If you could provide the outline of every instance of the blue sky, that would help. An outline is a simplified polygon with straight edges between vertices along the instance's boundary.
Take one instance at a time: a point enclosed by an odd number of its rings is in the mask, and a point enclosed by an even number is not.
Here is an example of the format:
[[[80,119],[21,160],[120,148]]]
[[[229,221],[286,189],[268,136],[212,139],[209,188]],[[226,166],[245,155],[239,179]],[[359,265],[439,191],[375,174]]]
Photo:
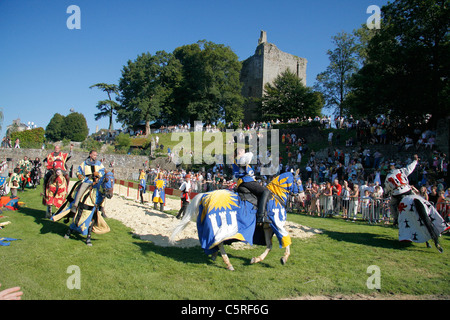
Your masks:
[[[281,50],[307,59],[307,85],[312,86],[318,73],[323,72],[329,63],[326,51],[331,48],[331,37],[342,31],[350,32],[365,23],[370,14],[365,13],[369,5],[384,6],[388,1],[376,0],[326,0],[321,1],[267,0],[214,1],[192,0],[166,0],[162,1],[144,0],[117,1],[113,0],[33,0],[0,0],[0,107],[5,115],[0,136],[4,136],[6,127],[19,117],[24,124],[33,121],[37,126],[46,127],[54,113],[69,114],[71,108],[85,115],[91,133],[95,132],[96,127],[107,128],[109,121],[105,118],[95,122],[96,102],[107,98],[99,89],[88,89],[93,84],[101,82],[118,84],[123,66],[143,52],[155,53],[160,50],[171,52],[178,47],[204,39],[229,46],[243,60],[254,54],[261,29],[267,32],[268,42],[273,43]],[[81,11],[81,29],[68,29],[65,22],[72,14],[66,12],[69,5],[77,5]],[[115,123],[115,128],[120,128],[120,124]]]

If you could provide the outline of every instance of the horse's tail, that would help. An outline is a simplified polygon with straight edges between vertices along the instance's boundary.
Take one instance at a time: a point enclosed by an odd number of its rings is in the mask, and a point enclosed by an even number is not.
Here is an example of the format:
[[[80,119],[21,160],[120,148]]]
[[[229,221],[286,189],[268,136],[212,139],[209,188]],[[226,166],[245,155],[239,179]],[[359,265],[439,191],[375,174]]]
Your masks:
[[[169,241],[172,245],[175,241],[175,238],[178,233],[182,232],[190,221],[194,221],[197,219],[200,201],[204,193],[200,193],[195,196],[189,204],[186,209],[186,211],[183,218],[180,222],[174,229],[171,236],[170,236]]]

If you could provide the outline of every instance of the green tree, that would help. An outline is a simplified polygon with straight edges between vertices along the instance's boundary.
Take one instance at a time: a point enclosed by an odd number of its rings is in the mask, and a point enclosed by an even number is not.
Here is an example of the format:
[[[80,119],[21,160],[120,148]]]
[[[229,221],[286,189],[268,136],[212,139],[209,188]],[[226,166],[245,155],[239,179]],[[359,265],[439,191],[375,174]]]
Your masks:
[[[262,111],[262,116],[264,120],[287,119],[302,116],[309,116],[313,117],[320,114],[323,106],[323,101],[320,93],[314,92],[312,88],[305,86],[297,75],[288,69],[277,77],[273,82],[273,84],[267,83],[265,86],[265,93],[262,99],[261,109]]]
[[[113,115],[117,115],[117,109],[120,105],[115,101],[113,101],[111,96],[112,94],[117,95],[119,94],[119,89],[117,85],[114,84],[98,83],[88,87],[91,88],[98,88],[104,92],[108,95],[108,99],[99,101],[98,102],[96,107],[101,111],[94,115],[96,121],[104,117],[109,117],[109,131],[113,131]]]
[[[58,113],[56,113],[51,119],[46,128],[45,129],[45,136],[48,142],[49,141],[59,141],[63,139],[62,129],[64,125],[64,121],[65,117],[62,115]]]
[[[121,133],[115,138],[115,143],[116,151],[122,154],[123,154],[127,153],[131,145],[131,138],[129,134]]]
[[[369,42],[366,63],[363,67],[354,77],[352,82],[353,94],[349,102],[351,106],[369,114],[383,113],[390,114],[392,118],[400,117],[411,122],[422,121],[428,114],[432,114],[432,122],[448,115],[450,107],[449,93],[450,85],[450,7],[447,0],[424,0],[416,1],[398,0],[382,7],[382,23],[380,29]]]
[[[64,123],[61,131],[63,140],[65,138],[70,140],[79,142],[83,141],[87,138],[89,131],[86,120],[83,114],[75,112],[72,112],[64,118]]]
[[[361,48],[357,46],[357,41],[354,35],[343,32],[332,37],[332,42],[334,46],[334,49],[327,52],[329,57],[330,63],[325,71],[317,75],[316,80],[315,89],[323,94],[325,101],[325,107],[336,110],[338,115],[342,116],[344,112],[344,102],[351,89],[350,86],[350,80],[353,74],[358,71],[359,67],[358,62],[360,58],[358,54],[360,52]]]
[[[11,140],[14,141],[18,138],[20,140],[20,144],[21,148],[32,148],[37,149],[41,148],[44,141],[44,129],[41,127],[37,128],[21,131],[16,131],[11,133]]]
[[[122,76],[119,82],[120,98],[121,106],[117,109],[118,115],[118,120],[132,128],[137,128],[143,121],[145,125],[145,135],[150,134],[150,122],[167,117],[170,107],[173,90],[180,78],[177,62],[172,58],[172,54],[167,53],[164,51],[159,51],[154,55],[147,53],[138,56],[135,61],[129,60],[126,66],[123,67]]]
[[[178,123],[186,121],[193,125],[195,120],[199,120],[211,123],[220,121],[221,120],[238,122],[243,116],[243,106],[244,100],[241,94],[240,71],[242,66],[238,59],[237,55],[227,46],[203,40],[194,44],[186,45],[178,48],[174,50],[174,55],[180,62],[182,66],[183,79],[180,86],[175,90],[175,104],[179,110],[178,117]]]

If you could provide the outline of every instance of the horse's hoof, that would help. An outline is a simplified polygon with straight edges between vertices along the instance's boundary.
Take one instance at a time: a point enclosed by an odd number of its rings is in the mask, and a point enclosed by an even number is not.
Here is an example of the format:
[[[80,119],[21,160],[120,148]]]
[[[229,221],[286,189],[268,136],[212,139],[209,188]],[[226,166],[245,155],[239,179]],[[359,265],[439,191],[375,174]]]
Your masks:
[[[234,271],[235,270],[233,266],[230,266],[226,268],[230,271]]]
[[[287,264],[285,263],[287,262],[285,257],[282,257],[280,260],[281,264],[283,265]]]
[[[250,264],[255,264],[257,262],[255,257],[252,257],[251,262],[250,260]]]
[[[86,242],[87,247],[88,246],[92,246],[92,243],[90,242]]]
[[[70,236],[67,234],[65,234],[64,237],[64,239],[69,239]]]
[[[439,253],[443,253],[444,250],[443,249],[440,244],[437,244],[436,246]]]

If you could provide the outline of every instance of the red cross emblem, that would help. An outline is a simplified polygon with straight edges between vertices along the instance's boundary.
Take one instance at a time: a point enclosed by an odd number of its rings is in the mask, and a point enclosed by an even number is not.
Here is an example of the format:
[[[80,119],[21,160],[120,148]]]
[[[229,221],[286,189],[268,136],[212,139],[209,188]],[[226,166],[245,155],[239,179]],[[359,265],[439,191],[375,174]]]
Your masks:
[[[399,212],[403,212],[407,207],[402,201],[398,206],[398,210]]]

